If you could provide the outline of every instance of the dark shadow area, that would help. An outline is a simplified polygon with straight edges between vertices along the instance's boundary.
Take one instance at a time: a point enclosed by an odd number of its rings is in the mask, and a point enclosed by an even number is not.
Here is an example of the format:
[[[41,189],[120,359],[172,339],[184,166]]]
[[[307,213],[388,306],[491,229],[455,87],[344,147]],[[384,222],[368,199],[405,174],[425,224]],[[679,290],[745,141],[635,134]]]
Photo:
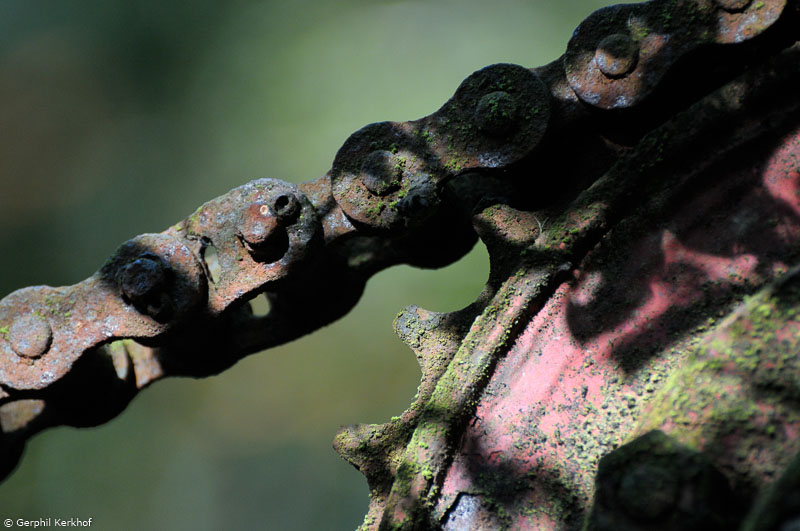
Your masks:
[[[749,504],[736,492],[723,474],[710,462],[706,456],[676,442],[658,430],[647,433],[601,458],[596,476],[594,504],[589,517],[589,528],[598,531],[633,531],[643,529],[665,530],[678,529],[689,531],[724,531],[738,528]]]
[[[708,319],[717,319],[744,295],[758,288],[763,280],[772,278],[777,262],[792,264],[800,255],[796,242],[782,233],[785,227],[800,227],[800,218],[791,207],[769,193],[762,181],[768,162],[787,135],[797,128],[790,119],[769,134],[728,154],[665,197],[657,196],[635,209],[633,215],[615,226],[599,247],[588,256],[581,267],[581,276],[599,278],[593,285],[591,301],[580,304],[569,302],[567,316],[571,332],[584,343],[633,319],[646,302],[658,301],[656,288],[684,294],[685,302],[667,308],[643,329],[623,335],[611,354],[628,373],[634,372],[655,354]],[[744,255],[755,261],[749,278],[728,275],[718,267]]]

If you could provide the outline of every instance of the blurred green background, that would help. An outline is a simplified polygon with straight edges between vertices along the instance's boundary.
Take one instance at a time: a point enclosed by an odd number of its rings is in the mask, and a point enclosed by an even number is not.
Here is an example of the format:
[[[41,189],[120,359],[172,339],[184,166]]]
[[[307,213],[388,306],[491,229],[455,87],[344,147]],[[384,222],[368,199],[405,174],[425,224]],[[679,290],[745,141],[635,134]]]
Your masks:
[[[216,1],[168,2],[153,0],[47,2],[31,0],[4,0],[0,5],[0,229],[0,297],[29,284],[71,285],[89,276],[120,243],[139,233],[160,231],[192,212],[200,204],[258,176],[301,182],[325,174],[338,147],[351,132],[372,121],[416,119],[434,111],[450,97],[462,79],[481,66],[503,61],[537,67],[560,56],[575,26],[592,11],[611,2],[566,0],[295,1],[291,2]],[[489,270],[486,251],[480,244],[465,260],[437,272],[396,267],[372,279],[359,306],[343,320],[291,345],[247,358],[221,376],[201,381],[168,379],[143,392],[120,417],[97,429],[53,428],[31,440],[19,468],[0,487],[0,518],[92,517],[98,529],[352,529],[360,523],[368,503],[366,481],[331,450],[331,439],[341,424],[387,421],[411,403],[420,374],[413,355],[392,332],[393,316],[409,303],[440,311],[459,309],[477,297]]]

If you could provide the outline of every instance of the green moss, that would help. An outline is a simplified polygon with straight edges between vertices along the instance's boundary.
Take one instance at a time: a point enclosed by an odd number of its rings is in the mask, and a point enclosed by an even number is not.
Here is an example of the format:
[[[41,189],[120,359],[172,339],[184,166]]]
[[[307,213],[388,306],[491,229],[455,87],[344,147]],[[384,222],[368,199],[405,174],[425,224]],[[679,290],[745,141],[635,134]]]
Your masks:
[[[449,159],[445,165],[445,169],[452,173],[457,173],[464,169],[466,160],[462,157],[454,157]]]
[[[379,202],[372,206],[366,209],[365,212],[368,216],[374,217],[378,217],[384,209],[386,205],[383,201],[379,201]]]
[[[647,37],[650,33],[650,28],[642,24],[632,24],[630,28],[631,32],[631,36],[635,41],[639,41]]]
[[[796,355],[800,347],[800,337],[787,331],[800,318],[798,285],[784,285],[768,288],[744,301],[735,321],[723,321],[724,325],[712,330],[679,371],[673,374],[653,401],[654,405],[643,422],[643,430],[671,424],[671,434],[684,443],[716,455],[732,454],[747,460],[753,451],[766,452],[775,444],[768,442],[783,433],[779,428],[782,424],[796,422],[800,415],[792,405],[800,398],[800,389],[796,383],[800,375],[800,362]],[[760,463],[746,469],[734,471],[744,483],[757,482],[764,472],[758,468],[772,465]],[[723,441],[736,442],[736,448],[722,448]],[[776,454],[772,460],[784,457]]]
[[[376,522],[375,518],[372,514],[367,514],[365,517],[360,529],[368,529],[372,527]]]

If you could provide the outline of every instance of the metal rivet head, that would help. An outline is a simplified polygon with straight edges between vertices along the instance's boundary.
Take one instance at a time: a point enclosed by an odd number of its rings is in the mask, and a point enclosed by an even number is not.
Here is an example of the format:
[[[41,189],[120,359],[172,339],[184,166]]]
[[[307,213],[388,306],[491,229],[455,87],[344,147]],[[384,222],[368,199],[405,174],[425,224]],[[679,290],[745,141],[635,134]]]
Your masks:
[[[150,253],[144,253],[136,259],[121,268],[119,276],[120,289],[124,298],[132,304],[152,317],[159,318],[165,317],[171,306],[164,292],[167,282],[167,269],[160,257]]]
[[[246,210],[239,226],[239,233],[248,248],[255,249],[262,247],[268,242],[273,234],[278,230],[279,226],[278,218],[268,205],[261,203],[256,203],[249,206]]]
[[[480,99],[475,109],[475,118],[478,128],[483,132],[492,137],[501,137],[511,133],[518,121],[518,107],[515,97],[506,92],[502,91],[497,91],[485,95]]]
[[[677,471],[668,469],[651,463],[642,463],[630,466],[622,478],[617,493],[617,497],[629,515],[640,520],[653,520],[659,518],[675,505],[679,486]]]
[[[288,235],[283,226],[289,224],[298,213],[300,205],[294,196],[287,194],[282,194],[268,204],[262,203],[254,203],[245,210],[237,231],[245,247],[253,258],[260,261],[272,262],[280,258],[286,251],[288,247]]]
[[[372,193],[379,196],[385,195],[399,188],[404,170],[404,165],[402,160],[394,154],[385,150],[376,150],[371,153],[363,160],[361,168],[361,179],[365,187]]]
[[[166,280],[164,268],[163,264],[160,258],[149,253],[145,253],[138,258],[124,266],[121,271],[121,289],[124,296],[134,302],[141,301],[149,297],[162,288]]]
[[[47,319],[35,314],[28,314],[14,321],[9,330],[8,338],[12,348],[19,356],[33,359],[41,356],[48,351],[52,340],[52,329]]]
[[[601,40],[597,47],[594,57],[594,61],[599,70],[607,77],[612,78],[623,77],[632,71],[635,67],[638,60],[639,51],[637,43],[631,39],[628,35],[620,34],[612,34]]]
[[[724,10],[730,12],[734,12],[741,11],[748,7],[751,4],[752,0],[714,0],[717,5]]]

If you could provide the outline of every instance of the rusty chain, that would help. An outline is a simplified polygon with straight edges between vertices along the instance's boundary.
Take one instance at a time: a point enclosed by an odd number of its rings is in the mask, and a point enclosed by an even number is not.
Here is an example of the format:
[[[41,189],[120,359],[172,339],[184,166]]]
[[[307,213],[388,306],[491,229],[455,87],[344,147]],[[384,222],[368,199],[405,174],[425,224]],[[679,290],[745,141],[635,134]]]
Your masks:
[[[88,425],[103,422],[120,411],[141,387],[168,375],[204,376],[220,372],[248,354],[297,338],[342,316],[356,303],[368,276],[398,262],[431,268],[450,263],[466,253],[476,240],[469,213],[490,200],[520,205],[529,210],[558,205],[581,189],[669,114],[743,71],[746,65],[776,53],[798,39],[798,3],[790,0],[654,0],[639,4],[610,6],[593,13],[576,29],[561,60],[533,69],[511,64],[491,65],[468,76],[439,111],[415,121],[373,123],[352,134],[339,150],[327,175],[297,186],[273,179],[257,179],[201,206],[194,214],[159,234],[144,234],[124,243],[92,277],[70,287],[37,286],[19,290],[0,300],[0,410],[3,416],[3,447],[16,449],[35,432],[55,424]],[[538,182],[509,182],[508,169],[521,166],[532,168]],[[268,315],[254,315],[246,302],[263,293],[271,303]],[[578,150],[586,157],[570,172],[561,172],[558,162]],[[682,73],[702,62],[704,75],[687,82]],[[101,392],[108,404],[95,404]]]

